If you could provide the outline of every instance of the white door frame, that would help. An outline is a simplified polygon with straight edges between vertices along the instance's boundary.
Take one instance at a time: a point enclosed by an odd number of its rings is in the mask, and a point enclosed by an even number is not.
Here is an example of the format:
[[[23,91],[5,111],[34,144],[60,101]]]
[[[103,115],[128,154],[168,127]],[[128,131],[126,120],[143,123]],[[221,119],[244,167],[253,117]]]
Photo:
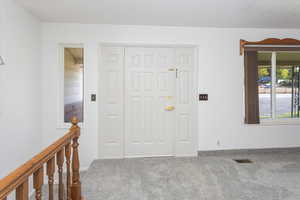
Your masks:
[[[194,142],[193,146],[194,150],[194,154],[190,155],[176,155],[174,150],[174,156],[197,156],[198,152],[199,145],[198,138],[199,133],[198,118],[198,95],[199,69],[199,63],[198,59],[199,55],[198,45],[180,44],[158,44],[136,43],[118,43],[102,42],[99,44],[98,59],[98,86],[103,83],[101,78],[102,69],[101,71],[102,63],[102,57],[101,53],[103,48],[108,47],[124,47],[122,48],[131,47],[136,47],[169,48],[194,48],[194,63],[195,63],[193,76],[192,92],[194,95],[194,99],[192,102],[193,107],[193,111],[192,115],[193,117],[192,122],[193,130],[194,130],[193,134]],[[124,151],[125,143],[125,138],[124,136],[125,132],[125,128],[123,125],[123,133],[122,137],[123,143],[123,154],[118,156],[108,157],[101,155],[101,146],[100,140],[101,128],[101,124],[99,123],[101,115],[101,110],[103,106],[99,100],[98,102],[98,135],[97,133],[98,139],[98,158],[102,159],[119,158],[125,158],[125,149]],[[98,96],[101,97],[101,92],[102,92],[100,87],[98,87]],[[173,139],[173,148],[175,148],[175,143],[176,135]],[[125,106],[124,95],[123,93],[123,111]],[[125,117],[125,113],[123,112],[123,120]],[[123,83],[125,87],[125,80],[124,78]],[[124,68],[124,63],[123,66]]]

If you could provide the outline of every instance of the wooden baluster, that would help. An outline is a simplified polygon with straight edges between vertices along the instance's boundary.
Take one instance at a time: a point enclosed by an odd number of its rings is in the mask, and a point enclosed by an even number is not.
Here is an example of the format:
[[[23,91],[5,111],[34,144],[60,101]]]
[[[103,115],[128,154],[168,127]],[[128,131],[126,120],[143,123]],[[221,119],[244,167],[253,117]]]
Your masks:
[[[67,172],[67,200],[70,200],[71,198],[71,179],[70,166],[71,150],[71,143],[68,143],[65,147],[66,164]]]
[[[56,162],[57,161],[59,177],[58,195],[58,199],[60,200],[63,200],[64,198],[64,192],[63,175],[63,167],[64,157],[64,153],[63,149],[61,150],[57,153],[57,158]]]
[[[29,188],[28,187],[28,179],[26,179],[21,185],[17,187],[16,192],[16,200],[28,200],[29,196],[28,198],[28,192]],[[5,200],[7,198],[3,199]]]
[[[73,150],[72,161],[72,180],[71,195],[71,199],[74,200],[80,200],[82,199],[81,195],[81,191],[80,172],[80,166],[79,161],[78,148],[79,144],[78,141],[80,134],[80,129],[78,125],[78,119],[75,117],[73,117],[71,121],[72,122],[72,126],[70,130],[75,132],[76,134],[74,138],[73,137],[73,142],[72,146]]]
[[[48,184],[48,189],[49,195],[48,193],[49,200],[53,200],[53,187],[54,181],[55,165],[55,159],[54,157],[50,159],[47,163],[47,168]]]
[[[35,196],[36,200],[41,200],[42,198],[42,187],[44,178],[43,176],[44,174],[43,167],[39,168],[38,170],[34,172],[33,177],[33,183],[35,191]]]

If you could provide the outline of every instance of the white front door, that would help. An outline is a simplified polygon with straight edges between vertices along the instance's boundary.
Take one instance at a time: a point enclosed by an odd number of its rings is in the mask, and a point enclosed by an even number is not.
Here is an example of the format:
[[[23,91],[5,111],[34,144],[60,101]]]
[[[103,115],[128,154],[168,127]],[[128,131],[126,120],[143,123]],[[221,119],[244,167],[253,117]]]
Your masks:
[[[162,156],[173,155],[173,140],[175,132],[175,111],[172,106],[175,108],[175,84],[176,72],[174,68],[174,50],[170,48],[126,48],[125,51],[125,145],[125,157],[148,156]]]
[[[100,133],[99,142],[99,158],[147,157],[154,156],[193,156],[197,155],[197,100],[195,60],[195,52],[194,48],[165,48],[143,47],[101,47],[101,64],[99,72],[99,129]]]

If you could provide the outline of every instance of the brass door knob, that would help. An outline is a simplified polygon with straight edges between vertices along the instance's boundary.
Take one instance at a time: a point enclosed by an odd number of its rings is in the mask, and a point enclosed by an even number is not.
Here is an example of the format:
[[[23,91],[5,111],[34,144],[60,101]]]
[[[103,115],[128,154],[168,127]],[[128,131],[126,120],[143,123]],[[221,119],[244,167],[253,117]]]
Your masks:
[[[167,111],[171,111],[175,109],[175,107],[170,105],[168,106],[166,106],[165,109]]]

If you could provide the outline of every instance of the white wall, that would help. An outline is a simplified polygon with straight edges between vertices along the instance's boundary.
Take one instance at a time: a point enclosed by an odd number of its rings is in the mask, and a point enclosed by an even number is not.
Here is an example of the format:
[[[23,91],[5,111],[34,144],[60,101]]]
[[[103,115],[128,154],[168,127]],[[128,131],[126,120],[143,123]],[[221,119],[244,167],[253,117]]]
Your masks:
[[[162,27],[140,26],[89,25],[88,25],[43,23],[43,95],[44,99],[43,116],[43,144],[49,144],[56,138],[61,136],[66,130],[62,129],[56,129],[58,106],[58,79],[59,75],[58,62],[58,43],[83,43],[85,47],[85,122],[80,142],[81,160],[83,167],[87,167],[90,162],[97,157],[97,127],[102,125],[97,121],[97,103],[89,102],[89,94],[97,92],[98,44],[104,42],[140,43],[153,44],[184,44],[199,45],[199,92],[207,92],[209,96],[209,102],[199,102],[199,150],[255,148],[288,147],[300,146],[299,126],[278,126],[244,125],[243,120],[243,114],[244,110],[243,99],[243,61],[239,54],[239,39],[259,40],[271,37],[277,37],[281,38],[288,37],[300,38],[300,30],[268,29],[229,29],[207,28]]]
[[[0,55],[4,57],[6,65],[0,67],[0,151],[0,178],[4,176],[9,172],[15,169],[28,160],[36,153],[41,151],[41,143],[42,139],[41,128],[41,97],[40,76],[41,70],[40,63],[41,27],[41,23],[30,14],[20,7],[12,0],[0,0],[0,51]]]

